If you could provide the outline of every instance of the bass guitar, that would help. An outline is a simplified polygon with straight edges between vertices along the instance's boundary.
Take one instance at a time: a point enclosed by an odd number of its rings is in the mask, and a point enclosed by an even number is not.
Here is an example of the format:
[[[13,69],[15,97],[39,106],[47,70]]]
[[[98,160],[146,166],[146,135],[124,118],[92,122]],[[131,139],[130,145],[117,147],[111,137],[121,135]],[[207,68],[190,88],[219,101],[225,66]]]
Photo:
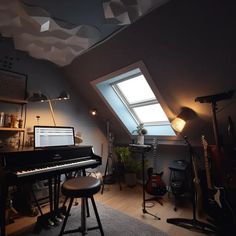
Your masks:
[[[162,179],[163,172],[159,173],[157,173],[157,151],[157,140],[156,137],[153,141],[153,162],[154,168],[149,168],[147,169],[148,179],[146,183],[146,192],[151,195],[159,196],[163,196],[167,191],[166,186],[163,180]]]

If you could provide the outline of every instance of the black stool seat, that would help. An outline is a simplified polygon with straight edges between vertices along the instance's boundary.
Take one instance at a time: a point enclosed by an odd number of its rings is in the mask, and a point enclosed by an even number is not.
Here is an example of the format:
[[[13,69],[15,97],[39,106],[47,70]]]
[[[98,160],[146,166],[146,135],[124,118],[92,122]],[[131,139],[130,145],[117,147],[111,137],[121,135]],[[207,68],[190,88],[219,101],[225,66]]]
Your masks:
[[[60,236],[67,234],[78,232],[82,233],[82,235],[86,235],[89,230],[99,229],[102,236],[104,235],[103,229],[102,226],[97,209],[93,195],[100,191],[101,185],[101,181],[93,177],[89,176],[83,176],[79,177],[78,177],[70,179],[64,182],[61,189],[62,194],[66,196],[66,198],[70,198],[70,201],[67,209],[65,218],[59,235]],[[69,216],[72,205],[73,202],[75,198],[81,198],[81,225],[79,228],[65,231],[66,224]],[[86,216],[85,210],[87,207],[87,217],[89,217],[88,203],[88,199],[90,199],[92,204],[97,221],[98,225],[94,227],[88,228],[87,229]]]
[[[68,197],[73,198],[81,198],[85,197],[86,198],[91,196],[95,194],[100,191],[101,185],[101,181],[93,177],[88,176],[84,176],[86,177],[73,178],[63,183],[61,191],[62,191],[62,194]]]

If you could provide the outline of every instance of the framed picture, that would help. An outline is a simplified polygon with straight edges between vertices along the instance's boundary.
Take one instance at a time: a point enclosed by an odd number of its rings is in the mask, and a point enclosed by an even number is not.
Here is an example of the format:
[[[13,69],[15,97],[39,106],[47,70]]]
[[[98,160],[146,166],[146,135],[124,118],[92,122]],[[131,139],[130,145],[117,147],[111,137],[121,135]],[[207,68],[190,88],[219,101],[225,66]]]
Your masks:
[[[0,97],[15,99],[26,99],[27,93],[27,75],[10,71],[6,70],[0,69]]]

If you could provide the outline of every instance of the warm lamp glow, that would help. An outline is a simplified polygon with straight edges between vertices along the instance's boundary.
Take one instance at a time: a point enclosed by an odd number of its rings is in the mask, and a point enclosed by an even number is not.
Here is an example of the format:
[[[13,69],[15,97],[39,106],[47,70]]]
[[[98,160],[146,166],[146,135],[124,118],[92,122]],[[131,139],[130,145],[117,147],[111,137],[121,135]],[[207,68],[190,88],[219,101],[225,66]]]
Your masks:
[[[66,100],[70,98],[69,94],[64,91],[59,95],[60,96],[54,99],[50,99],[45,95],[40,92],[36,93],[32,93],[34,94],[28,98],[28,101],[33,102],[48,102],[49,106],[53,121],[55,127],[56,125],[56,124],[54,112],[52,105],[52,101],[62,100]]]
[[[90,111],[92,116],[96,116],[97,114],[97,113],[96,109],[94,109]]]
[[[185,127],[186,121],[185,121],[182,119],[178,117],[176,117],[171,123],[173,129],[177,132],[182,132],[183,128]]]

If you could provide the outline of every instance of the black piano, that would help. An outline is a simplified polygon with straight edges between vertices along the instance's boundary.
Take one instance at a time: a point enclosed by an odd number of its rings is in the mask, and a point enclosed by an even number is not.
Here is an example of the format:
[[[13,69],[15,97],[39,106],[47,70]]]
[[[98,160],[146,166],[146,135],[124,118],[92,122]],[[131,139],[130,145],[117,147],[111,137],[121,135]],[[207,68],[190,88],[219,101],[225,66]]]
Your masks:
[[[48,179],[50,182],[53,179],[58,179],[61,174],[65,174],[73,171],[82,170],[84,171],[87,168],[94,168],[101,165],[101,157],[94,154],[93,151],[92,146],[74,146],[70,147],[62,147],[42,149],[26,149],[14,151],[10,150],[0,151],[0,212],[1,232],[0,236],[5,236],[5,222],[6,200],[8,194],[8,190],[9,186],[17,185],[18,184],[28,182],[33,182],[37,180],[41,180]],[[50,205],[50,209],[54,207]],[[54,202],[52,205],[56,203]]]

